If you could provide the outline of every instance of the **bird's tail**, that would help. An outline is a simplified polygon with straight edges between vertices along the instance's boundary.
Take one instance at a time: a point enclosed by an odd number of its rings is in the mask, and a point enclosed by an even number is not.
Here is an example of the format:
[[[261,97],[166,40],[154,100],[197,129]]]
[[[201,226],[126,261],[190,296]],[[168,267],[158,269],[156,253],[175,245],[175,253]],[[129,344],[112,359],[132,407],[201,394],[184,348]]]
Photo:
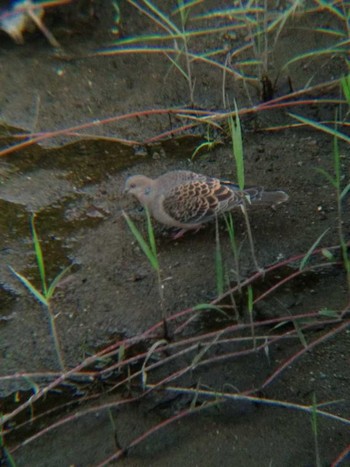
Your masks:
[[[264,189],[260,187],[254,187],[252,188],[246,188],[244,191],[247,199],[247,203],[253,205],[265,205],[274,206],[282,203],[288,200],[289,196],[283,191],[264,191]]]

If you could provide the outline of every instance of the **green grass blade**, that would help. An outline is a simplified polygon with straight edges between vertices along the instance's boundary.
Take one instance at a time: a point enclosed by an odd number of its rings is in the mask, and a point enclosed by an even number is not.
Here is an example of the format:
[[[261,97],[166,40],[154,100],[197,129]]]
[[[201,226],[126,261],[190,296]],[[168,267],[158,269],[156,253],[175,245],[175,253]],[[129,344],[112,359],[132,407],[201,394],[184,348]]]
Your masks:
[[[150,247],[151,250],[155,258],[157,258],[157,251],[154,233],[154,231],[150,214],[148,209],[146,208],[145,208],[147,220],[147,230]]]
[[[155,255],[154,254],[151,248],[144,239],[134,223],[124,211],[123,210],[123,215],[127,223],[129,228],[146,256],[152,267],[157,271],[159,271],[159,264],[157,256]]]
[[[140,47],[145,46],[151,42],[163,44],[169,42],[173,43],[175,41],[181,39],[187,39],[188,41],[193,38],[197,38],[203,36],[208,37],[208,35],[217,35],[226,33],[238,29],[236,25],[232,25],[228,26],[221,26],[209,28],[198,28],[177,33],[171,33],[167,34],[161,33],[143,34],[120,38],[112,43],[114,47],[123,48],[127,52],[127,48],[134,44],[139,44]],[[205,54],[209,53],[214,54],[222,54],[226,49],[216,48],[205,52]]]
[[[253,296],[253,290],[250,284],[247,288],[248,296],[248,311],[251,316],[253,312],[253,301],[254,303]]]
[[[4,462],[2,465],[10,467],[16,467],[16,464],[9,450],[6,448],[3,436],[0,432],[0,451],[2,452],[1,461]]]
[[[324,308],[319,311],[319,315],[325,317],[333,319],[338,318],[339,318],[339,314],[337,311],[326,308]]]
[[[232,213],[230,212],[226,213],[225,213],[224,217],[226,225],[227,230],[229,235],[230,240],[234,239],[235,237],[234,227]]]
[[[337,38],[339,40],[345,39],[346,38],[346,34],[342,30],[330,29],[323,27],[316,27],[318,28],[313,28],[313,32],[316,32],[321,33],[328,36]]]
[[[149,10],[137,2],[133,0],[127,0],[127,1],[142,13],[146,16],[153,22],[161,28],[164,29],[170,33],[172,29],[170,26],[170,30],[166,23],[171,20],[168,20],[165,17],[165,22],[161,21],[161,17],[162,13],[157,8],[153,6],[151,2],[144,0],[144,2],[149,8]]]
[[[192,161],[198,153],[203,149],[207,148],[209,149],[212,143],[208,141],[202,143],[198,146],[195,149],[192,154],[191,159]]]
[[[199,392],[198,392],[201,386],[201,384],[200,380],[198,380],[196,386],[194,394],[192,399],[190,403],[190,410],[195,410],[197,406],[198,396],[199,398]]]
[[[338,138],[348,143],[350,143],[350,137],[342,133],[323,124],[309,119],[292,113],[288,113],[291,117],[301,122],[325,133],[329,134]]]
[[[342,90],[348,104],[350,107],[350,75],[349,75],[342,77],[340,81],[341,83]]]
[[[218,224],[218,220],[216,217],[216,225],[215,238],[216,242],[215,253],[215,261],[216,279],[217,293],[218,295],[222,295],[224,291],[224,270],[222,254],[220,241]]]
[[[42,291],[44,296],[46,297],[47,296],[47,292],[46,277],[45,268],[42,251],[39,239],[36,231],[35,224],[35,215],[34,213],[31,217],[31,229],[33,242],[36,256],[36,258],[39,270],[42,287]]]
[[[257,27],[258,24],[255,18],[260,14],[265,13],[264,7],[255,5],[251,6],[252,2],[248,2],[250,3],[247,5],[236,7],[224,7],[226,8],[212,10],[208,12],[198,14],[193,18],[196,20],[214,20],[218,18],[227,18],[232,21],[233,17],[235,22],[241,22],[241,26],[246,26],[247,21],[253,27]],[[244,16],[241,20],[240,16]]]
[[[124,361],[126,356],[125,347],[125,345],[121,345],[118,350],[118,361],[119,363]]]
[[[312,50],[294,57],[283,65],[282,70],[284,70],[292,64],[301,60],[310,59],[316,59],[321,57],[325,55],[346,56],[348,45],[348,40],[340,42],[334,47],[316,50]]]
[[[350,182],[342,191],[340,195],[340,200],[343,200],[343,197],[344,199],[350,190]]]
[[[187,81],[189,79],[188,75],[184,69],[178,64],[177,60],[172,58],[169,54],[166,54],[166,56],[168,59],[174,66],[184,77]],[[184,53],[182,50],[179,50],[179,54]]]
[[[216,343],[219,340],[220,336],[219,332],[213,340],[204,345],[203,343],[202,346],[203,347],[199,347],[200,349],[198,353],[193,359],[191,363],[192,370],[193,369],[197,368],[196,367],[200,362],[204,356],[210,349],[213,345],[214,347]]]
[[[186,5],[187,7],[188,8],[184,8],[184,0],[177,0],[177,2],[178,6],[177,11],[180,15],[181,20],[182,30],[184,30],[190,11],[190,4]]]
[[[339,145],[338,138],[335,136],[333,140],[333,144],[334,164],[334,170],[335,174],[336,188],[339,196],[340,192],[340,187],[341,181],[340,183],[341,175],[341,165],[340,160]]]
[[[248,303],[247,302],[248,307],[249,321],[250,322],[251,334],[253,342],[253,348],[256,349],[256,340],[254,324],[253,308],[254,302],[254,298],[253,289],[251,285],[248,285],[247,289],[247,293]]]
[[[139,46],[143,48],[149,44],[146,44],[151,42],[155,43],[159,42],[163,44],[168,41],[173,41],[181,38],[181,35],[165,34],[159,34],[153,33],[155,34],[149,34],[134,36],[125,37],[119,39],[113,42],[114,48],[124,49],[126,50],[135,44],[135,48]],[[109,46],[106,50],[110,50]]]
[[[182,17],[183,12],[190,9],[194,6],[203,2],[203,0],[187,0],[186,2],[183,0],[179,0],[177,1],[178,5],[172,12],[172,15],[179,13],[181,14]]]
[[[14,270],[10,265],[9,267],[12,272],[20,281],[30,292],[39,302],[46,306],[48,306],[48,301],[45,296],[32,285],[31,282],[22,275]]]
[[[234,272],[236,276],[237,284],[238,282],[239,289],[241,292],[240,283],[240,263],[239,252],[240,254],[239,248],[236,241],[234,224],[233,217],[231,212],[227,213],[224,217],[225,219],[226,227],[229,237],[231,250],[233,254],[235,270]]]
[[[180,32],[175,23],[170,20],[167,16],[150,1],[148,0],[143,0],[144,2],[153,13],[162,21],[164,25],[163,27],[169,30],[174,31],[177,33],[181,33]]]
[[[342,12],[342,8],[335,6],[334,5],[335,2],[326,0],[317,0],[317,2],[322,9],[325,9],[329,11],[340,20],[343,21],[347,21],[347,19],[345,13],[345,8]]]
[[[313,392],[312,397],[311,424],[314,437],[315,451],[315,459],[316,467],[322,467],[322,463],[320,457],[319,447],[318,434],[317,412],[317,407],[316,396]]]
[[[298,320],[293,320],[293,324],[299,339],[304,348],[307,348],[308,346],[307,342],[300,326],[298,322]]]
[[[224,219],[225,219],[226,227],[229,237],[231,249],[233,253],[235,259],[237,264],[239,254],[238,253],[238,249],[236,240],[235,236],[235,232],[233,218],[231,211],[230,213],[225,214]]]
[[[62,270],[55,278],[50,285],[47,292],[47,300],[50,300],[51,296],[52,297],[55,290],[58,284],[65,274],[72,268],[73,264],[70,265]]]
[[[327,249],[325,248],[323,248],[321,252],[324,257],[329,261],[335,261],[334,255]]]
[[[323,175],[330,183],[334,188],[337,188],[337,183],[336,179],[333,178],[327,171],[322,168],[316,168],[315,170]]]
[[[232,142],[232,148],[235,161],[236,165],[237,177],[238,184],[241,190],[243,190],[245,182],[244,177],[244,167],[243,146],[241,128],[240,120],[237,106],[235,101],[235,113],[236,111],[235,122],[231,115],[228,119]]]
[[[193,307],[193,311],[206,311],[211,310],[219,312],[225,316],[227,318],[229,318],[229,315],[219,307],[211,304],[207,304],[203,303],[204,304],[199,304]]]
[[[349,184],[341,192],[341,165],[339,149],[339,144],[338,139],[336,136],[334,139],[334,169],[335,173],[336,185],[338,204],[338,209],[339,223],[338,227],[340,243],[341,247],[344,266],[346,272],[349,290],[350,295],[350,257],[348,251],[348,247],[342,224],[342,209],[341,205],[342,197],[346,196],[348,192],[348,188]]]
[[[107,56],[125,54],[129,55],[132,53],[144,53],[151,54],[155,53],[164,55],[165,54],[179,54],[179,50],[173,47],[143,47],[139,46],[141,47],[127,48],[113,47],[97,51],[95,55],[100,55]],[[199,54],[188,52],[187,51],[186,56],[193,61],[199,61],[206,64],[213,66],[219,69],[224,71],[237,79],[247,79],[252,80],[256,83],[258,81],[255,76],[249,76],[231,67],[227,66],[207,57],[208,53],[203,54]]]
[[[322,239],[325,235],[330,229],[331,228],[327,228],[317,239],[310,248],[302,260],[300,264],[299,270],[302,271],[305,267],[307,263],[313,252],[319,244]]]

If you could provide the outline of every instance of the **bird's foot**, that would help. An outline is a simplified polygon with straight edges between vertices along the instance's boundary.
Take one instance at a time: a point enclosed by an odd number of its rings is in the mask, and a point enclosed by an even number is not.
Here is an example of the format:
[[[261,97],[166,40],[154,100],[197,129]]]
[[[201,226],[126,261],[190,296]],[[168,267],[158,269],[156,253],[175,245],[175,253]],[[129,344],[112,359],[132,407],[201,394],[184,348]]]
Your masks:
[[[192,234],[195,234],[205,226],[203,225],[201,225],[194,229],[182,229],[181,229],[175,232],[171,235],[172,240],[176,240],[183,237],[185,233],[190,231],[191,230]]]

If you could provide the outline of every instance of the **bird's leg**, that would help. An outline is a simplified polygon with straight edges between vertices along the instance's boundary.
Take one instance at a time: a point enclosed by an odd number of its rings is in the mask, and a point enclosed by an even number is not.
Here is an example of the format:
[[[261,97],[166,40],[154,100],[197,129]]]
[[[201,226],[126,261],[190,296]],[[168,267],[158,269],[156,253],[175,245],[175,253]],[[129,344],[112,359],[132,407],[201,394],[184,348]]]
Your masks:
[[[183,237],[184,234],[190,230],[192,231],[192,234],[196,234],[197,232],[203,228],[204,228],[204,225],[199,225],[197,228],[193,229],[181,229],[178,231],[173,233],[171,237],[174,240],[176,240]]]
[[[180,229],[180,230],[173,232],[171,235],[172,240],[176,240],[183,237],[183,235],[189,230],[185,229]]]

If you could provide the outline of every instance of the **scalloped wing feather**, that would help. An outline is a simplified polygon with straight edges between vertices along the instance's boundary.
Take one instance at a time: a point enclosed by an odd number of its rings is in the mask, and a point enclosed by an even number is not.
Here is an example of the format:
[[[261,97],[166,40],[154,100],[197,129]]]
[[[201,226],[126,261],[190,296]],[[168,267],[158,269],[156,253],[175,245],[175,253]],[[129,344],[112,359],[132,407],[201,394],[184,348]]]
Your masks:
[[[163,208],[166,213],[175,220],[184,224],[197,224],[209,221],[222,212],[232,209],[236,206],[242,204],[242,197],[244,193],[234,188],[234,184],[230,183],[222,183],[217,179],[207,177],[206,179],[193,180],[186,183],[179,184],[169,191],[163,202]]]

